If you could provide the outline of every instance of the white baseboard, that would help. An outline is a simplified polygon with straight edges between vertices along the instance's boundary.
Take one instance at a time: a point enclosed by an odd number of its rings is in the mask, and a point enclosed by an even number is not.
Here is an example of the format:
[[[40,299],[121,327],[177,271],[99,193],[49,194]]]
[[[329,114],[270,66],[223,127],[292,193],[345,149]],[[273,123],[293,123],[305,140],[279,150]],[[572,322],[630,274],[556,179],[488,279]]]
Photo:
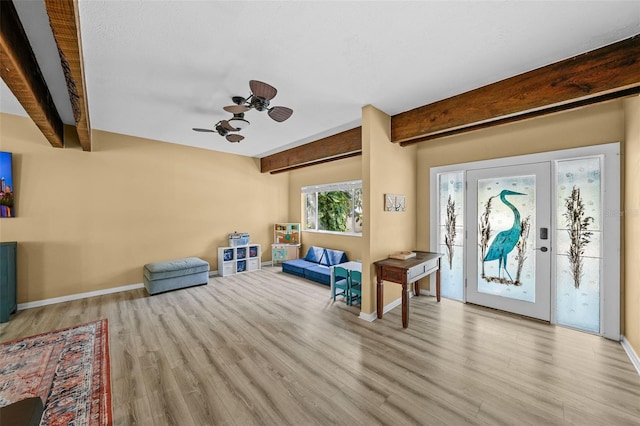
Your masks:
[[[388,304],[385,305],[383,309],[383,314],[385,314],[387,313],[396,307],[400,306],[402,303],[402,299],[401,297],[392,301]]]
[[[37,301],[29,302],[17,305],[17,309],[20,310],[43,306],[92,297],[132,290],[145,287],[143,283],[138,283],[136,284],[126,285],[107,289],[88,292],[48,299]],[[209,270],[209,277],[216,276],[218,275],[218,270]]]
[[[387,313],[394,308],[402,304],[402,299],[401,297],[392,301],[388,304],[384,306],[383,310],[383,314]],[[369,322],[373,322],[377,317],[377,310],[374,310],[372,313],[366,314],[360,311],[359,318]],[[414,296],[414,292],[412,290],[409,294],[410,298]]]
[[[47,299],[19,304],[17,305],[17,309],[20,310],[43,306],[81,299],[126,291],[132,290],[145,287],[143,283],[138,283],[129,285],[94,291]]]
[[[17,305],[17,309],[20,310],[43,306],[92,297],[109,294],[132,290],[145,287],[143,283],[138,283],[136,284],[126,285],[107,289],[94,291],[47,299],[19,304]],[[209,270],[209,277],[217,276],[219,275],[217,270]]]
[[[621,336],[621,344],[631,361],[639,375],[640,375],[640,359],[627,339],[623,336]]]
[[[364,320],[368,322],[373,322],[377,317],[377,312],[375,311],[371,313],[367,314],[366,314],[361,311],[358,318]]]

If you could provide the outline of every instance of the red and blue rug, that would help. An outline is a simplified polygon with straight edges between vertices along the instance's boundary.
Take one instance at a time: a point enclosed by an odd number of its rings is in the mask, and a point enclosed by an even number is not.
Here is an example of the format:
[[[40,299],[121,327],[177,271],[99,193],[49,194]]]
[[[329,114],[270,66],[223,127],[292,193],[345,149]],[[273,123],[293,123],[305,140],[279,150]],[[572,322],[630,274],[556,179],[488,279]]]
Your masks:
[[[0,344],[0,406],[5,406],[28,397],[39,396],[45,405],[41,425],[88,425],[92,426],[110,425],[112,421],[108,337],[108,323],[106,318],[102,320]]]

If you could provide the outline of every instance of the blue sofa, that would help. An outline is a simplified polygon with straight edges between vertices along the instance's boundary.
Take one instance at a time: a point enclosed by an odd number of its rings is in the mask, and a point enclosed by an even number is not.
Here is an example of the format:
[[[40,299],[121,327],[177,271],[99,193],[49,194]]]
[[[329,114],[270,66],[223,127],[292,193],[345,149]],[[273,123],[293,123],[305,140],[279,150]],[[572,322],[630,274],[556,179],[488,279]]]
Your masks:
[[[295,275],[301,277],[326,285],[330,285],[331,279],[331,272],[330,267],[341,263],[349,262],[346,254],[342,251],[313,246],[308,249],[306,256],[301,259],[288,260],[282,263],[282,268],[283,272]]]

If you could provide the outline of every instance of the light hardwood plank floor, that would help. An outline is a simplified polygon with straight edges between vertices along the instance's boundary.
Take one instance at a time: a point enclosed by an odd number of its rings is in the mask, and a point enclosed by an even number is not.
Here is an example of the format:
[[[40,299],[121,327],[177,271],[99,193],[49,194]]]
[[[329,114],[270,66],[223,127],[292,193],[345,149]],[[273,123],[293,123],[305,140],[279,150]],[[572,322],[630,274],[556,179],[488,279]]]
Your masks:
[[[591,335],[447,299],[438,304],[432,296],[412,298],[409,329],[401,329],[400,306],[372,324],[357,318],[360,308],[346,306],[342,300],[331,302],[329,288],[281,273],[279,268],[265,268],[260,271],[225,278],[213,277],[210,284],[149,297],[142,289],[21,311],[0,327],[1,342],[108,317],[109,323],[114,425],[410,425],[508,424],[513,425],[569,424],[586,425],[640,425],[640,378],[619,343]]]

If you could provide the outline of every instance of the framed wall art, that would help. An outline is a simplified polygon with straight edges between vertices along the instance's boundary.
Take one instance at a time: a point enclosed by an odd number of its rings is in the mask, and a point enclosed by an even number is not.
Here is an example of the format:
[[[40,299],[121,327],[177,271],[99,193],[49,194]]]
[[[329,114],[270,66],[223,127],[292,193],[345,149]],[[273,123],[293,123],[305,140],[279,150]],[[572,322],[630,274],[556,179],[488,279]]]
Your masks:
[[[384,199],[384,210],[391,212],[404,212],[406,208],[406,199],[404,195],[392,194],[385,194]]]

